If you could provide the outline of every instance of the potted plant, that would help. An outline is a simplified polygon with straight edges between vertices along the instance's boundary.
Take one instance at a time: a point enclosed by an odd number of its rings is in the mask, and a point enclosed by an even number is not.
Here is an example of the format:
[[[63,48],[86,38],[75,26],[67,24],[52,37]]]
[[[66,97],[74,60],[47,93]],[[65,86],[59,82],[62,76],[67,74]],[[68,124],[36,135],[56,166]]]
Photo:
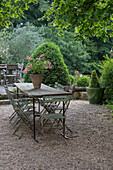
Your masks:
[[[27,72],[30,72],[31,81],[32,81],[34,88],[39,88],[41,87],[41,83],[43,78],[43,74],[45,69],[52,69],[51,62],[50,62],[47,60],[46,60],[44,56],[46,55],[42,54],[41,54],[39,58],[34,58],[32,55],[31,57],[27,56],[28,62],[26,67],[23,71],[23,73],[26,73],[27,75]]]
[[[93,70],[91,76],[89,83],[89,87],[86,88],[87,93],[89,102],[91,104],[102,104],[103,95],[104,91],[105,90],[101,87],[100,86],[98,78],[96,71],[97,70]]]

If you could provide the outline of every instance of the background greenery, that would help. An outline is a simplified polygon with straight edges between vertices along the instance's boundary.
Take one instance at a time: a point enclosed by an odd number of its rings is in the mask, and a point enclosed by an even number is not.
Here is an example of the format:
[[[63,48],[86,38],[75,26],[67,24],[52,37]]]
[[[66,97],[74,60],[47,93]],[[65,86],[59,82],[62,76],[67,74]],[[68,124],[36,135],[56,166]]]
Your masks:
[[[96,70],[99,76],[103,75],[101,81],[106,88],[106,99],[107,97],[111,100],[112,96],[110,96],[111,92],[108,92],[112,85],[112,81],[113,77],[110,77],[111,71],[106,67],[110,65],[112,69],[112,62],[108,62],[103,56],[107,54],[112,60],[113,56],[109,55],[113,44],[112,32],[113,33],[112,21],[113,15],[111,10],[113,6],[112,0],[104,1],[93,1],[89,0],[73,1],[68,0],[66,1],[42,0],[38,1],[32,0],[23,1],[15,0],[1,0],[0,23],[0,63],[22,63],[26,64],[26,56],[32,55],[39,45],[45,42],[54,42],[59,48],[63,57],[64,61],[67,66],[67,70],[69,70],[69,75],[67,72],[67,77],[71,80],[71,84],[74,82],[72,78],[76,79],[75,70],[79,71],[82,75],[90,75],[95,68],[95,67],[91,64],[95,62],[98,66],[99,61],[103,61],[103,65],[106,69],[101,68],[102,72],[96,68]],[[107,77],[111,78],[110,85],[106,84],[108,83]],[[76,10],[72,7],[76,6]],[[55,27],[50,27],[51,24]],[[6,27],[10,24],[10,27]],[[106,76],[106,82],[104,79]]]

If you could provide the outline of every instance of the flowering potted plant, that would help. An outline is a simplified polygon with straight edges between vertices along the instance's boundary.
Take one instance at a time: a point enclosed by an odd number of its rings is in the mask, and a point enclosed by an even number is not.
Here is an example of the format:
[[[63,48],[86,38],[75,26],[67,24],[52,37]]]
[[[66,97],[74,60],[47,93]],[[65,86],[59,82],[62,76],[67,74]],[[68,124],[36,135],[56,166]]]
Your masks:
[[[30,75],[34,88],[40,88],[43,76],[44,70],[47,69],[52,69],[51,62],[49,62],[49,61],[45,59],[45,54],[41,54],[39,58],[34,58],[32,55],[31,57],[27,56],[28,62],[26,67],[23,71],[23,73],[26,73],[26,75],[28,71],[30,74]]]

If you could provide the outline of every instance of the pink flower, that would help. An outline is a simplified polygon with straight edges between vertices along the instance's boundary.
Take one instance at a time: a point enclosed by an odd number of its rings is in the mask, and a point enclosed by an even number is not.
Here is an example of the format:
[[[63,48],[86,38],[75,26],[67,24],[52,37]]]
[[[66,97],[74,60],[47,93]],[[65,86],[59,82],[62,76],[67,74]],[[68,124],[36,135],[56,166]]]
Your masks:
[[[48,62],[49,65],[48,68],[52,69],[51,62]]]
[[[44,57],[46,55],[42,54],[41,53],[40,57]]]
[[[23,71],[23,73],[26,73],[26,75],[28,71],[31,71],[31,73],[40,72],[42,72],[43,74],[45,68],[46,69],[52,69],[51,62],[49,62],[49,61],[45,59],[45,54],[41,54],[38,58],[38,55],[36,59],[34,56],[28,56],[26,57],[28,61],[28,63],[26,67]]]
[[[35,58],[38,60],[40,60],[40,56],[39,58]]]
[[[48,67],[48,68],[52,69],[52,66]]]
[[[27,66],[30,68],[32,68],[32,64]]]
[[[26,68],[23,70],[24,71],[22,72],[27,74],[28,70],[29,72],[28,68]]]
[[[30,57],[29,56],[25,57],[29,60],[30,60]]]
[[[49,66],[50,68],[51,66],[51,62],[48,62]]]

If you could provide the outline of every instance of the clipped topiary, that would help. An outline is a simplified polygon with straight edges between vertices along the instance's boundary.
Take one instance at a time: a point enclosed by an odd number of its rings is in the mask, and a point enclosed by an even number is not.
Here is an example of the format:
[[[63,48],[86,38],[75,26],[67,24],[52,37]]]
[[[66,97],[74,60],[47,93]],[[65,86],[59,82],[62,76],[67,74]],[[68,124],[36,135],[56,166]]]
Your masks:
[[[93,70],[91,76],[90,82],[89,83],[89,87],[92,88],[99,88],[100,86],[98,78],[96,71],[97,70]]]
[[[51,62],[52,67],[51,71],[50,69],[48,70],[44,70],[43,77],[44,75],[43,79],[43,83],[47,85],[54,86],[55,82],[57,82],[63,85],[71,84],[70,83],[69,72],[67,67],[65,63],[64,62],[63,56],[62,55],[58,46],[51,42],[46,42],[42,44],[37,47],[37,48],[32,55],[34,58],[38,58],[41,54],[45,54],[45,58]],[[28,78],[27,79],[28,75],[26,75],[25,77],[24,75],[25,82],[27,82]]]

